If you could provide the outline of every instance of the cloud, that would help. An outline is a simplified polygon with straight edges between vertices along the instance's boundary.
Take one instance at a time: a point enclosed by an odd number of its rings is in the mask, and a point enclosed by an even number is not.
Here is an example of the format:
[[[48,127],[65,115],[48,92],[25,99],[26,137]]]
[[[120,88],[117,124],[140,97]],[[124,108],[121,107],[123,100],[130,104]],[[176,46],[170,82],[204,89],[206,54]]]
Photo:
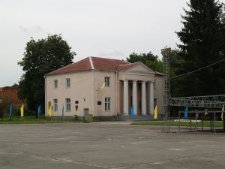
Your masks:
[[[112,50],[114,51],[104,52],[102,51],[98,52],[98,55],[101,56],[111,56],[111,57],[115,56],[119,57],[117,56],[124,56],[124,53],[118,50]]]
[[[39,26],[34,26],[30,28],[22,26],[19,26],[21,32],[28,34],[26,33],[31,34],[41,33],[45,31],[45,29]]]

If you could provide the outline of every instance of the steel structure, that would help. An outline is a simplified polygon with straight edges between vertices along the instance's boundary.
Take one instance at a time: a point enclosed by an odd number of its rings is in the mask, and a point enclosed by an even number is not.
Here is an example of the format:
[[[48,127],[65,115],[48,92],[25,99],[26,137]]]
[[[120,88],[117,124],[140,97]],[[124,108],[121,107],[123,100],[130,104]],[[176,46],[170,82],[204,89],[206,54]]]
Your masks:
[[[183,106],[194,107],[211,108],[223,108],[221,107],[225,106],[225,95],[213,95],[209,96],[200,96],[186,97],[182,97],[172,98],[171,97],[169,106]]]
[[[171,96],[170,91],[170,66],[171,68],[170,63],[170,58],[171,48],[165,48],[161,50],[161,51],[163,58],[163,71],[165,83],[164,84],[164,105],[163,103],[164,109],[164,113],[163,111],[164,115],[166,121],[169,118],[170,114],[170,100]]]
[[[170,132],[170,126],[168,129],[168,125],[167,122],[169,118],[170,120],[170,100],[171,96],[170,91],[170,60],[171,48],[165,48],[161,50],[161,51],[163,58],[163,65],[164,83],[164,93],[163,110],[163,124],[164,128],[161,130],[164,132]]]
[[[164,125],[163,131],[166,132],[170,132],[170,126],[168,126],[168,120],[170,120],[170,106],[196,107],[207,108],[224,108],[225,106],[225,95],[219,95],[203,96],[183,97],[176,97],[178,98],[172,97],[171,99],[170,86],[170,68],[171,68],[170,64],[171,58],[170,59],[171,53],[171,48],[165,48],[161,50],[161,51],[163,58],[163,71],[165,83],[164,84],[164,96],[163,109],[164,107],[163,114],[163,127]],[[225,130],[225,121],[224,123],[224,132]],[[215,124],[215,120],[214,118],[214,122]]]
[[[192,120],[191,118],[187,119],[182,118],[183,114],[185,114],[185,112],[183,111],[179,111],[179,119],[175,120],[179,122],[178,129],[179,134],[181,130],[181,123],[185,123],[188,124],[189,122],[189,131],[193,131],[192,128],[197,132],[198,131],[202,131],[206,130],[215,132],[218,131],[225,131],[225,115],[223,110],[213,110],[209,111],[203,110],[205,111],[199,110],[196,110],[192,111],[188,111],[189,116],[192,116]],[[206,123],[204,126],[204,122],[209,122],[210,126],[209,127]],[[188,128],[186,127],[187,128],[182,128],[182,129],[187,131]],[[218,120],[218,117],[220,117],[222,121]],[[225,97],[223,96],[222,96],[223,98]],[[221,125],[222,122],[222,127]],[[218,124],[220,125],[217,125]]]

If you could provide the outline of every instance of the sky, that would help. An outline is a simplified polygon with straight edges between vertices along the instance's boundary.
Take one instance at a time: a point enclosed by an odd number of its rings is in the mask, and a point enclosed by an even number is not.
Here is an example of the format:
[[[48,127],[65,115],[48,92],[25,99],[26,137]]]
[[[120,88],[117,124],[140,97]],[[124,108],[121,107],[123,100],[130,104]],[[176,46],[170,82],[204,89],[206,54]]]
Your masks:
[[[186,4],[190,0],[0,0],[0,21],[1,25],[0,32],[0,87],[9,86],[19,82],[22,74],[25,74],[17,63],[22,60],[25,51],[26,43],[31,40],[31,37],[36,40],[45,38],[49,35],[57,34],[61,34],[62,37],[77,54],[73,61],[75,62],[90,56],[119,59],[126,59],[132,53],[146,53],[150,52],[161,59],[161,49],[166,47],[177,48],[176,44],[180,42],[175,32],[181,30],[182,26],[181,21],[181,17],[184,13],[183,8],[188,9]]]

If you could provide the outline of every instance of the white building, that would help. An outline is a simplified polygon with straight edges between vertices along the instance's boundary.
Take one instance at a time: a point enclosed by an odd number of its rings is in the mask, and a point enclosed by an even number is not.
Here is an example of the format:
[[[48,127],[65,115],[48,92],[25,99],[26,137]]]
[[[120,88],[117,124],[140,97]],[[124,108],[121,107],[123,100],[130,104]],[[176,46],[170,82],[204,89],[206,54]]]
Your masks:
[[[64,115],[74,117],[75,115],[79,116],[83,116],[86,114],[93,114],[94,117],[110,117],[119,115],[126,116],[131,115],[130,109],[133,105],[133,114],[142,116],[153,115],[155,105],[157,104],[159,114],[162,113],[163,95],[163,78],[162,74],[156,73],[140,62],[132,63],[114,59],[110,59],[95,57],[87,57],[87,58],[54,71],[47,74],[45,80],[45,98],[46,116],[47,114],[49,105],[53,106],[53,116],[61,116],[63,106],[65,111]]]

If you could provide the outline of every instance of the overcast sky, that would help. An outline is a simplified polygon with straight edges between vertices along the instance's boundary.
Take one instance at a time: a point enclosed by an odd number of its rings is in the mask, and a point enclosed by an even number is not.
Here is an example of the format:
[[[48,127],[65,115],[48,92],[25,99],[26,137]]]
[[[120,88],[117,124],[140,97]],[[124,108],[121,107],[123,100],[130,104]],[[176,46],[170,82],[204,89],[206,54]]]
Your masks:
[[[186,3],[190,0],[0,0],[0,20],[1,24],[0,33],[0,55],[1,59],[0,66],[0,87],[6,86],[10,86],[19,81],[21,76],[24,72],[17,62],[22,60],[26,44],[32,37],[36,40],[47,37],[50,34],[61,34],[63,37],[77,54],[74,59],[75,62],[89,56],[95,56],[119,59],[126,59],[132,52],[141,53],[151,52],[161,58],[161,49],[166,47],[176,48],[176,43],[180,43],[174,31],[180,31],[182,26],[181,21],[181,14],[184,14],[183,7],[188,9]]]

